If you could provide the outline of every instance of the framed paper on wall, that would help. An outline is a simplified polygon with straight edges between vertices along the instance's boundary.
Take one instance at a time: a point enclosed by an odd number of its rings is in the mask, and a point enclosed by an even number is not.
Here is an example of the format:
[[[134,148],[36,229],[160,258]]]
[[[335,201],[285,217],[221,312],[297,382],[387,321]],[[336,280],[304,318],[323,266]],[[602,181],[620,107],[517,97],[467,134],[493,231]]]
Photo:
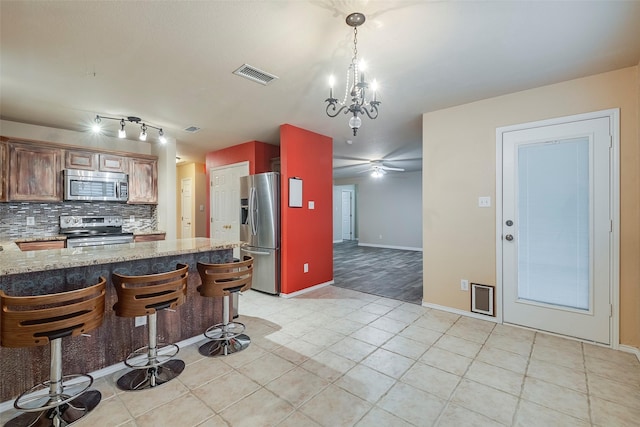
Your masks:
[[[302,190],[303,186],[303,182],[301,178],[293,177],[289,179],[289,207],[302,207],[303,198],[303,194]]]

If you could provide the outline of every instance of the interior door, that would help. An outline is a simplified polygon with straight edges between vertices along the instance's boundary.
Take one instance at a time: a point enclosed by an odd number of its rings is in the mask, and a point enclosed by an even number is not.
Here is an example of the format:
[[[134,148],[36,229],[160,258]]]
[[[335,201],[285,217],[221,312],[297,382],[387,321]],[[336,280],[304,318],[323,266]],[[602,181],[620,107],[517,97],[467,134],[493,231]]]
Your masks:
[[[342,240],[352,240],[352,226],[351,228],[352,220],[352,216],[351,205],[352,195],[351,191],[342,191]]]
[[[240,211],[240,177],[245,176],[249,174],[249,167],[248,163],[242,163],[225,167],[210,169],[210,185],[211,191],[210,196],[211,204],[210,208],[211,216],[210,220],[211,226],[210,237],[216,239],[232,241],[240,241],[240,235],[239,229]],[[235,257],[239,257],[239,248],[233,251]]]
[[[611,291],[611,241],[612,233],[610,176],[611,172],[611,142],[609,118],[604,117],[506,132],[502,136],[503,164],[502,249],[503,261],[503,322],[516,324],[606,344],[610,343]]]
[[[193,205],[192,194],[192,182],[191,178],[183,178],[181,181],[181,238],[189,238],[193,237],[192,214]]]

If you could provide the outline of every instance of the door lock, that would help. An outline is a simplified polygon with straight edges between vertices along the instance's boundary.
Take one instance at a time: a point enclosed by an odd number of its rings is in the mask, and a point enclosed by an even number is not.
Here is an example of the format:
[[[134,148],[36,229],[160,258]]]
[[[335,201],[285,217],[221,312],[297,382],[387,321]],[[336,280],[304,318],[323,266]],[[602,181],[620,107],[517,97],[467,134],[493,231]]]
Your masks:
[[[513,221],[511,220],[507,220],[506,223],[507,226],[511,226],[513,225]]]

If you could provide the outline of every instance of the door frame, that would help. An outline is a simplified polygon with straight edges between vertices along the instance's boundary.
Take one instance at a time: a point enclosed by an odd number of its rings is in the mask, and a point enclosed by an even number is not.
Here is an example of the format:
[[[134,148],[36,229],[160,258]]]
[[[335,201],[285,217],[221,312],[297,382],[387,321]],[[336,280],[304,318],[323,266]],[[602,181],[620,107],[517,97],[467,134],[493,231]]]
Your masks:
[[[347,189],[341,189],[341,221],[341,237],[345,235],[342,229],[342,221],[344,213],[342,210],[342,193],[346,192],[350,193],[350,204],[349,202],[350,208],[350,232],[351,240],[357,240],[355,236],[355,194],[354,189],[351,188]]]
[[[612,222],[610,264],[610,299],[612,311],[610,325],[611,348],[619,349],[619,329],[620,321],[619,298],[619,283],[620,279],[619,262],[620,228],[620,112],[619,108],[593,112],[507,126],[496,128],[496,221],[495,225],[496,237],[496,297],[499,309],[495,319],[500,323],[504,323],[503,314],[504,301],[503,296],[503,253],[502,249],[503,199],[502,189],[503,175],[503,134],[507,132],[593,119],[600,118],[608,118],[611,132],[610,168],[610,193],[611,197],[610,216]]]

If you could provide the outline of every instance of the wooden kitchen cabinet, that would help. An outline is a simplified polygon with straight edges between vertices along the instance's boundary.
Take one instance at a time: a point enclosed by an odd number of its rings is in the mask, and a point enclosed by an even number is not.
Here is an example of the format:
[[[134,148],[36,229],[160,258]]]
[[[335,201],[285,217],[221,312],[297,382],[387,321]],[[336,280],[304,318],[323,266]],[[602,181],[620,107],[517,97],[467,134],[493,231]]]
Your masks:
[[[158,197],[157,178],[157,160],[134,158],[129,158],[129,196],[128,203],[133,204],[157,204]]]
[[[65,248],[65,240],[51,240],[49,241],[42,241],[20,242],[15,243],[20,249],[22,251],[45,250],[48,249],[60,249]]]
[[[126,157],[114,155],[106,154],[99,154],[99,170],[105,172],[113,172],[128,173],[128,160]]]
[[[9,157],[8,200],[17,201],[62,201],[62,178],[60,173],[62,164],[62,149],[36,145],[15,143],[8,141]]]
[[[165,237],[166,233],[154,233],[152,234],[134,235],[134,242],[141,242],[158,241],[165,240]]]
[[[65,169],[97,170],[98,165],[98,157],[97,153],[85,151],[74,151],[66,150],[65,153]]]
[[[4,141],[0,141],[0,202],[8,200],[7,199],[8,166],[7,161],[7,146]]]

